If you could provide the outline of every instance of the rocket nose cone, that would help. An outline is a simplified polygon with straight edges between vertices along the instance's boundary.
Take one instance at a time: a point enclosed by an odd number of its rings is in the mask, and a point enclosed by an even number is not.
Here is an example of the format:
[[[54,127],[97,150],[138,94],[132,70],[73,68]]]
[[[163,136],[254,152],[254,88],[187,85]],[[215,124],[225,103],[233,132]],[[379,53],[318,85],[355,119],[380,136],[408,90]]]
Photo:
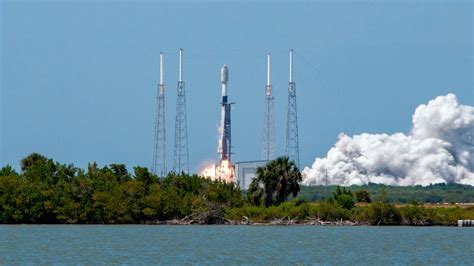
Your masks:
[[[227,65],[223,65],[223,67],[221,69],[221,83],[227,83],[228,81],[228,69]]]

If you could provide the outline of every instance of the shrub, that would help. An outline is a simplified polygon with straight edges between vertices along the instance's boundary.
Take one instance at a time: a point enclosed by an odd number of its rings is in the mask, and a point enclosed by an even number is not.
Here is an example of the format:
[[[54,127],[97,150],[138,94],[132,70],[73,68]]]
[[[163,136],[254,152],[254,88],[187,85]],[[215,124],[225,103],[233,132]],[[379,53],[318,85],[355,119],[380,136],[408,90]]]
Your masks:
[[[368,208],[368,220],[370,224],[375,225],[398,225],[402,222],[402,217],[400,212],[393,204],[382,202],[377,202],[372,204]]]

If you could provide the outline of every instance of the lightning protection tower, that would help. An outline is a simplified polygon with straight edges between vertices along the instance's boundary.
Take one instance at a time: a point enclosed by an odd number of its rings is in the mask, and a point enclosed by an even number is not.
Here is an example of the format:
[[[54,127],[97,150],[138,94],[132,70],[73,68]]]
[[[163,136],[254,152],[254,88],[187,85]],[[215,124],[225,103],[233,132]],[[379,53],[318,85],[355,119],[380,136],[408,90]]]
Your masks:
[[[178,173],[184,172],[189,173],[189,167],[188,163],[189,159],[188,147],[187,126],[186,102],[185,91],[185,84],[183,80],[183,70],[182,65],[183,49],[179,49],[179,78],[177,88],[177,100],[175,122],[175,128],[174,151],[174,171]]]
[[[286,154],[290,159],[294,161],[298,168],[300,164],[299,159],[299,151],[298,132],[297,113],[296,90],[295,83],[293,79],[293,50],[289,50],[289,75],[288,98],[287,120],[286,135]]]
[[[274,98],[272,92],[272,86],[270,80],[270,74],[271,54],[267,54],[267,81],[265,93],[265,101],[264,122],[263,126],[262,147],[262,160],[267,160],[267,161],[271,160],[275,158],[275,133],[274,110]]]
[[[165,110],[165,88],[163,80],[163,54],[161,51],[160,56],[160,82],[158,87],[157,96],[157,104],[155,122],[154,149],[153,159],[152,172],[160,176],[161,177],[165,177],[167,174],[166,162],[167,158],[166,153],[166,133]]]

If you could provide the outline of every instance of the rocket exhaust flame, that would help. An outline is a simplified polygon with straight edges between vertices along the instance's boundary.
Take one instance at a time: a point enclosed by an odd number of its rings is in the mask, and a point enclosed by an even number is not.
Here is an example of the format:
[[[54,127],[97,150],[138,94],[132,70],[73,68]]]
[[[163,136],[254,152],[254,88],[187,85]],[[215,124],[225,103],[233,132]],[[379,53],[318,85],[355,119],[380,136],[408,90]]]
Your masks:
[[[219,180],[227,182],[234,182],[234,167],[230,161],[228,160],[223,160],[217,165],[212,165],[204,169],[200,174],[204,177],[209,178],[212,180]]]

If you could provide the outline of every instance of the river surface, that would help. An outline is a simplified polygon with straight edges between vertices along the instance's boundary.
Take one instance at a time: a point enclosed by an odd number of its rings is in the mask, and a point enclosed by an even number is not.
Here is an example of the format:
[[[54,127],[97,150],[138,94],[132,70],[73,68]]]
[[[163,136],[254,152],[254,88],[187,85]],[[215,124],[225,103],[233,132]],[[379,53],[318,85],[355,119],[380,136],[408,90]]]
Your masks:
[[[474,265],[474,228],[440,227],[372,227],[364,226],[356,227],[332,226],[328,227],[306,226],[182,226],[160,225],[0,225],[0,264],[50,264],[54,263],[83,264],[138,264],[279,264],[372,264],[416,264],[420,265],[439,264]]]

